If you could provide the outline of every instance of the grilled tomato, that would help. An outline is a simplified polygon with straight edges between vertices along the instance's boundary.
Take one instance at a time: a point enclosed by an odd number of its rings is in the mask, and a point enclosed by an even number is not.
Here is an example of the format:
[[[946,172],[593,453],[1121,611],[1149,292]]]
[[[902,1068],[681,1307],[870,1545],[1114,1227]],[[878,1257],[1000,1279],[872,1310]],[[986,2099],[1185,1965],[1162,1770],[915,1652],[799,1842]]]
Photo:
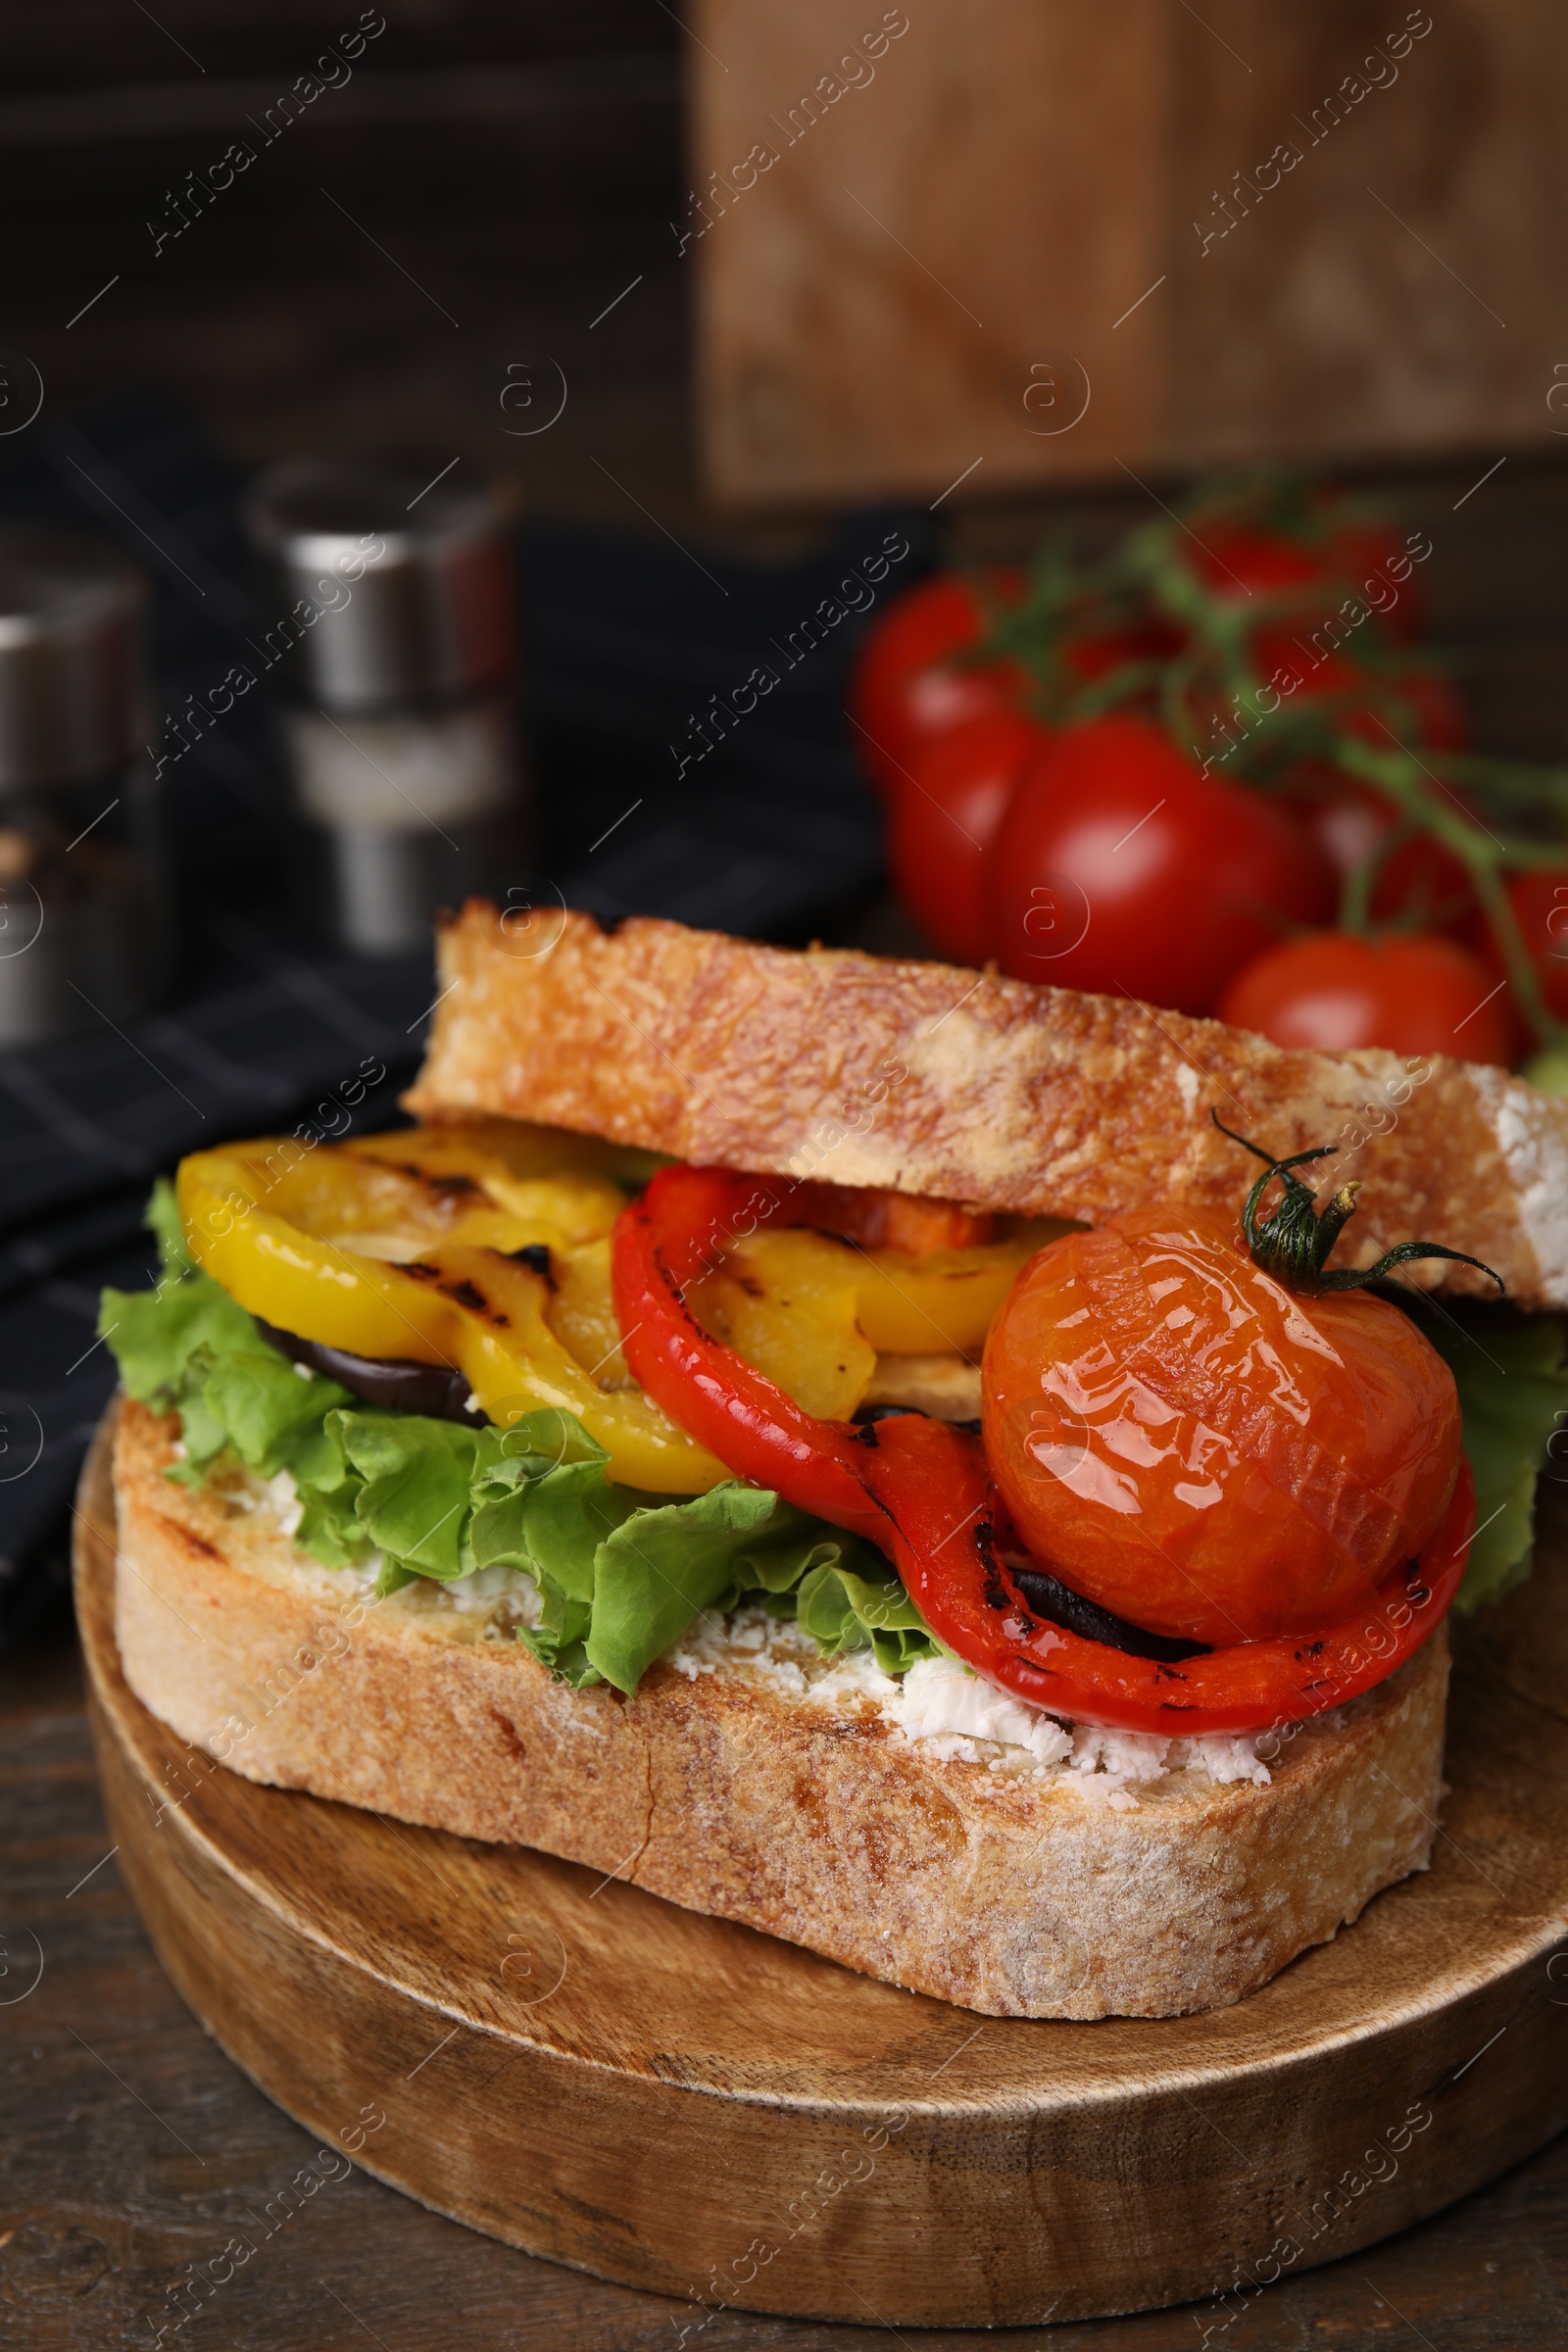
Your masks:
[[[1363,1603],[1389,1572],[1421,1551],[1449,1502],[1460,1463],[1460,1417],[1453,1376],[1411,1320],[1389,1301],[1354,1289],[1288,1288],[1251,1258],[1234,1218],[1164,1210],[1132,1214],[1049,1245],[1020,1277],[992,1325],[983,1361],[984,1436],[991,1471],[1024,1546],[1073,1590],[1138,1627],[1213,1645],[1322,1634]]]

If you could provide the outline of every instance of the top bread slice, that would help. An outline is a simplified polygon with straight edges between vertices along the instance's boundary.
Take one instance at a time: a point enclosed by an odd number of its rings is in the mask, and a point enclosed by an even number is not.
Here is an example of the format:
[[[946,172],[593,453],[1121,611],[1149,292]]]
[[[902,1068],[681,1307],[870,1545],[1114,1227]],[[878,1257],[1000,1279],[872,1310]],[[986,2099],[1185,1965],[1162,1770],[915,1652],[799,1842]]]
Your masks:
[[[476,899],[441,926],[441,989],[424,1066],[404,1103],[427,1123],[501,1114],[577,1130],[686,1159],[956,1200],[974,1208],[1097,1222],[1146,1204],[1235,1210],[1258,1169],[1213,1126],[1209,1112],[1278,1155],[1333,1145],[1337,1155],[1308,1173],[1330,1188],[1360,1179],[1359,1211],[1334,1262],[1366,1267],[1396,1243],[1427,1238],[1486,1260],[1522,1307],[1568,1305],[1568,1104],[1500,1069],[1436,1055],[1408,1060],[1385,1051],[1286,1052],[1251,1034],[1123,999],[1089,995],[942,965],[833,950],[786,951],[658,919],[631,918],[610,932],[580,911],[508,912]],[[1444,1260],[1405,1266],[1400,1279],[1427,1288],[1493,1296],[1484,1274]]]

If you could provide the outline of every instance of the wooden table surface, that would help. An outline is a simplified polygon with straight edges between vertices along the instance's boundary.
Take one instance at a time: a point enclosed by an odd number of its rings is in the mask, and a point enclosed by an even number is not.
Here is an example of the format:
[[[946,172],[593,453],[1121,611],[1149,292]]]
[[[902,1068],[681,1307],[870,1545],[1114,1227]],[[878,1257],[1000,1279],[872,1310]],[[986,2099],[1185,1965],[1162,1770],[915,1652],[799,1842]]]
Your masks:
[[[357,2171],[315,2166],[315,2142],[259,2093],[204,2034],[162,1975],[107,1850],[73,1638],[63,1630],[0,1664],[0,2140],[6,2179],[0,2213],[0,2343],[19,2352],[101,2352],[160,2342],[201,2352],[338,2352],[378,2344],[386,2352],[653,2352],[702,2340],[703,2352],[869,2346],[909,2332],[716,2313],[626,2290],[510,2250],[417,2207]],[[1013,2339],[1062,2352],[1166,2352],[1206,2343],[1234,2352],[1424,2345],[1441,2352],[1528,2352],[1563,2344],[1568,2284],[1568,2136],[1489,2189],[1404,2235],[1253,2297],[1051,2329],[1015,2329]],[[206,2263],[305,2166],[317,2171],[320,2186],[198,2310],[172,2294],[190,2263]],[[977,2347],[995,2336],[965,2330],[911,2333],[922,2347]]]

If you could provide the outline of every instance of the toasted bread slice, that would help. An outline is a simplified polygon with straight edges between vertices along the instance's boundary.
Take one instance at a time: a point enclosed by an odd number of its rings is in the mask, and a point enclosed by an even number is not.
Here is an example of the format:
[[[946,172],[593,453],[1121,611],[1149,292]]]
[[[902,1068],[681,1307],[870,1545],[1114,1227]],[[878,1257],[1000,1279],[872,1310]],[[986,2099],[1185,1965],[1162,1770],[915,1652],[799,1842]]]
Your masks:
[[[245,1776],[474,1838],[536,1846],[683,1904],[797,1941],[863,1973],[997,2016],[1177,2015],[1234,2002],[1358,1914],[1375,1892],[1427,1863],[1439,1803],[1448,1648],[1442,1630],[1386,1684],[1269,1750],[1266,1786],[1187,1761],[1163,1772],[1146,1751],[1131,1776],[1050,1759],[1051,1719],[1034,1718],[1037,1754],[1006,1737],[911,1737],[870,1662],[770,1652],[758,1627],[702,1632],[649,1671],[635,1696],[557,1685],[514,1637],[506,1611],[420,1583],[377,1604],[363,1574],[315,1567],[284,1537],[264,1490],[238,1483],[192,1494],[161,1475],[174,1458],[175,1422],[123,1402],[117,1431],[117,1636],[127,1682],[143,1702],[191,1744],[193,1773],[215,1756]]]
[[[1498,1069],[1436,1056],[1409,1064],[1388,1052],[1285,1052],[1250,1034],[1152,1007],[942,966],[836,951],[788,952],[655,919],[630,919],[609,934],[584,913],[514,915],[475,900],[443,928],[439,949],[442,989],[424,1067],[405,1103],[428,1122],[498,1113],[570,1128],[700,1162],[897,1189],[989,1209],[1101,1222],[1109,1214],[1161,1202],[1235,1210],[1257,1167],[1211,1126],[1210,1112],[1278,1154],[1333,1144],[1323,1180],[1361,1179],[1360,1212],[1340,1245],[1335,1263],[1368,1265],[1396,1242],[1429,1238],[1486,1260],[1524,1307],[1568,1304],[1568,1104]],[[1446,1261],[1407,1265],[1403,1281],[1493,1296],[1485,1276]]]

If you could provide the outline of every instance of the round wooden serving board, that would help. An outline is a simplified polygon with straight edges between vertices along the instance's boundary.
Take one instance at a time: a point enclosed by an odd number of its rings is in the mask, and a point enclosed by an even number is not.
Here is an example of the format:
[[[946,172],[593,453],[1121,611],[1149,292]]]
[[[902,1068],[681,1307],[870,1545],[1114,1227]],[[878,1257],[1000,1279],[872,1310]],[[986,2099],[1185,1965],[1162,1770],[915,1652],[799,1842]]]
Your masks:
[[[800,1949],[531,1851],[476,1843],[245,1781],[192,1753],[139,1704],[122,1682],[113,1637],[114,1504],[102,1433],[82,1479],[76,1553],[77,1599],[111,1832],[151,1937],[178,1990],[234,2060],[286,2111],[392,2185],[488,2234],[641,2288],[764,2311],[907,2326],[1025,2323],[1126,2311],[1231,2290],[1216,2326],[1276,2276],[1351,2253],[1488,2180],[1568,2122],[1568,1547],[1544,1539],[1537,1576],[1471,1639],[1454,1686],[1446,1805],[1433,1869],[1377,1898],[1360,1922],[1236,2007],[1177,2021],[1081,2024],[992,2020],[866,1980]]]

